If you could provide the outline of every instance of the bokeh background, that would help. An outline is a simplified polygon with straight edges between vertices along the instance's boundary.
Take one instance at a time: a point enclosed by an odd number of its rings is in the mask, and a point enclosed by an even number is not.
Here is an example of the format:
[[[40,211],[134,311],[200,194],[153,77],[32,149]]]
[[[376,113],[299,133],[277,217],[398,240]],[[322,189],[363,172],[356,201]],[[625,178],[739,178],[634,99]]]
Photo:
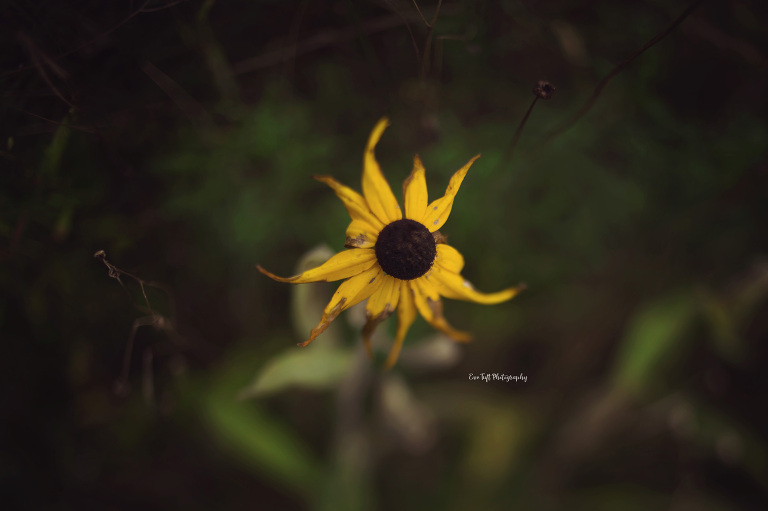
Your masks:
[[[673,22],[691,4],[678,0],[612,1],[445,1],[417,1],[63,1],[2,2],[0,205],[1,307],[0,501],[5,509],[129,509],[768,510],[768,231],[768,43],[766,3],[755,0],[705,0],[662,40],[616,73],[585,114],[576,117],[602,79]],[[452,172],[479,153],[443,231],[468,260],[463,274],[485,292],[524,282],[529,289],[510,302],[491,307],[447,301],[445,314],[453,324],[476,334],[474,343],[458,346],[440,337],[419,318],[409,334],[401,361],[391,373],[381,370],[395,319],[379,329],[373,363],[362,354],[359,339],[362,311],[351,309],[308,349],[298,349],[335,287],[330,284],[294,286],[272,282],[254,269],[257,263],[286,276],[343,248],[347,213],[332,191],[309,176],[326,173],[359,190],[363,147],[372,126],[384,114],[392,120],[376,152],[397,196],[417,152],[425,163],[431,198],[442,193]],[[552,99],[538,101],[514,149],[512,139],[541,78],[558,87]],[[525,376],[525,381],[470,380],[481,373]]]

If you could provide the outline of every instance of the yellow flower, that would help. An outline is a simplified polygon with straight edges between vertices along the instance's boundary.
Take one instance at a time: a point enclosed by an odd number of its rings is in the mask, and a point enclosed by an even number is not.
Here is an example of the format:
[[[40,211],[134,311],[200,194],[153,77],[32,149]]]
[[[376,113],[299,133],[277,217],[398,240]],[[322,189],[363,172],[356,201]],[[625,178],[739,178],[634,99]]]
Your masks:
[[[370,338],[376,326],[397,310],[398,324],[395,340],[386,362],[386,368],[392,367],[397,360],[404,339],[418,312],[435,328],[457,341],[470,341],[470,334],[452,328],[443,317],[441,296],[487,304],[496,304],[513,298],[524,286],[513,287],[494,293],[487,294],[476,291],[471,284],[460,275],[464,262],[462,255],[446,243],[439,231],[450,214],[455,196],[469,168],[480,155],[475,156],[451,177],[444,196],[430,203],[428,201],[424,167],[416,154],[412,172],[403,184],[404,215],[374,156],[374,149],[389,122],[384,117],[375,126],[369,138],[364,156],[362,195],[329,176],[312,176],[331,187],[344,204],[352,220],[346,232],[346,250],[335,255],[320,266],[289,278],[279,277],[258,266],[262,273],[279,282],[299,283],[344,280],[324,310],[320,322],[311,332],[308,340],[298,345],[306,346],[319,336],[342,311],[367,299],[366,312],[367,322],[363,330],[364,344],[370,355]]]

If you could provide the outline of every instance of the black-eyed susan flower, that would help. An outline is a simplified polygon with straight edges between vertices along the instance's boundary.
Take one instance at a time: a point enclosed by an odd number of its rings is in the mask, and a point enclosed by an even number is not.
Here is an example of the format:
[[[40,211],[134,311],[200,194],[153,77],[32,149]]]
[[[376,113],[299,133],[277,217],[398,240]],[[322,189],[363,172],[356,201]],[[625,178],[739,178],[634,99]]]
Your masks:
[[[362,195],[329,176],[312,176],[331,187],[344,204],[352,220],[346,232],[346,250],[333,256],[320,266],[289,278],[279,277],[258,266],[262,273],[277,281],[298,284],[302,283],[344,280],[326,307],[319,323],[311,332],[308,340],[298,346],[306,346],[319,336],[342,311],[367,299],[366,312],[367,321],[362,332],[365,344],[370,355],[370,338],[376,326],[397,310],[398,324],[394,343],[386,361],[387,369],[396,363],[404,339],[418,312],[434,327],[456,341],[469,341],[470,335],[449,325],[443,316],[441,297],[466,300],[484,304],[495,304],[511,299],[524,287],[519,286],[488,294],[479,292],[459,274],[465,264],[462,255],[454,248],[446,244],[439,230],[445,223],[451,211],[454,199],[469,168],[480,155],[474,157],[451,177],[444,196],[430,203],[428,199],[424,167],[416,154],[412,172],[403,184],[404,209],[403,213],[374,156],[374,149],[389,122],[385,117],[376,124],[370,135],[365,152],[362,182]]]

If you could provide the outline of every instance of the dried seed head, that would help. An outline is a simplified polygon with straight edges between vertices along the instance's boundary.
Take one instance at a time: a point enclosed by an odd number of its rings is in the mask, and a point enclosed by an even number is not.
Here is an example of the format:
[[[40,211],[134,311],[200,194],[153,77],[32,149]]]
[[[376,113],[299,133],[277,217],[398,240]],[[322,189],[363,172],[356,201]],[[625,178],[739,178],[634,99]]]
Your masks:
[[[538,98],[547,100],[551,98],[556,89],[554,85],[547,81],[543,80],[539,80],[534,87],[533,92]]]
[[[374,249],[377,260],[384,272],[393,277],[402,280],[411,280],[422,276],[431,268],[436,256],[436,245],[434,237],[424,225],[411,219],[402,219],[391,223],[384,227],[379,234]]]

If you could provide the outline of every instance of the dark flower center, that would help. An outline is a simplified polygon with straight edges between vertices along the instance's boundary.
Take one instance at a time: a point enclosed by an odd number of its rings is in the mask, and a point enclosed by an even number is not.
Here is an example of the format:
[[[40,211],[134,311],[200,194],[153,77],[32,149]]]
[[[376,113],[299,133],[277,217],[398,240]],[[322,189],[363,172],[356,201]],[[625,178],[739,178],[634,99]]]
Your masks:
[[[430,269],[436,256],[436,245],[434,237],[424,225],[416,221],[408,219],[401,219],[386,225],[379,234],[375,246],[375,254],[379,264],[385,273],[398,279],[405,280],[411,280],[422,276]]]

